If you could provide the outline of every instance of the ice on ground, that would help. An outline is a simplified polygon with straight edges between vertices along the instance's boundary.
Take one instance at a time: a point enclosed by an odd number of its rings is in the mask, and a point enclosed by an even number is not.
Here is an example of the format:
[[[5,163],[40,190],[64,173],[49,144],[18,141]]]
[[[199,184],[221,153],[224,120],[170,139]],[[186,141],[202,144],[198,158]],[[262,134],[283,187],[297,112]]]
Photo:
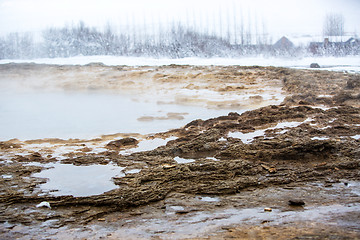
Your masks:
[[[56,196],[71,195],[75,197],[82,197],[101,194],[116,188],[119,187],[112,182],[112,177],[121,177],[125,175],[121,171],[125,168],[114,165],[99,165],[81,166],[77,166],[70,164],[51,163],[46,165],[49,169],[44,170],[39,173],[34,173],[32,177],[45,178],[49,180],[45,183],[40,185],[40,188],[44,191]]]

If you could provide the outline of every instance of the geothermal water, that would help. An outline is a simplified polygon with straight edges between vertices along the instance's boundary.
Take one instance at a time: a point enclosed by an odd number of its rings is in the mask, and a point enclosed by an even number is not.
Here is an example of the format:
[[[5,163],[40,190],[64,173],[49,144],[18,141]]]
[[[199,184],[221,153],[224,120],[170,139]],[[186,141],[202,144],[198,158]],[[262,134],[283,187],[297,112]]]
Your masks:
[[[144,134],[165,131],[174,128],[181,127],[192,120],[200,118],[205,119],[226,114],[232,110],[227,109],[208,109],[198,106],[187,106],[176,104],[157,104],[156,98],[152,101],[147,100],[145,101],[133,99],[133,97],[122,95],[98,93],[74,93],[60,92],[46,93],[42,92],[18,93],[9,92],[0,95],[0,140],[8,140],[13,138],[26,139],[53,138],[85,138],[94,137],[102,134],[125,133],[137,133]],[[168,117],[168,113],[177,113],[181,117],[174,118]],[[145,116],[152,116],[152,120],[144,121],[140,119]]]
[[[147,134],[165,131],[181,127],[195,119],[207,119],[227,114],[234,111],[241,113],[249,109],[236,107],[232,108],[209,108],[204,104],[209,96],[205,94],[200,98],[196,96],[195,101],[202,103],[197,105],[172,102],[167,104],[159,101],[163,97],[154,95],[152,99],[139,97],[132,95],[97,92],[68,92],[64,91],[50,92],[41,91],[37,92],[6,91],[0,94],[0,140],[6,140],[17,138],[21,140],[49,138],[93,138],[104,134],[127,133],[134,133]],[[265,91],[263,99],[275,104],[281,102],[284,96],[273,96],[272,100]],[[243,102],[251,96],[230,96],[225,97]]]

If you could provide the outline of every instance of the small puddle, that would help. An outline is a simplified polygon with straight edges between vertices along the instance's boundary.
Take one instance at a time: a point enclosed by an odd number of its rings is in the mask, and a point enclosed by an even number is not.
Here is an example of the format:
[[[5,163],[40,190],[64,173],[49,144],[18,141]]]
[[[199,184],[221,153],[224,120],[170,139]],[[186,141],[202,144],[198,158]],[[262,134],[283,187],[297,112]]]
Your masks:
[[[170,206],[169,208],[174,211],[183,211],[184,209],[184,207],[180,206]]]
[[[349,190],[351,193],[356,195],[360,197],[360,182],[358,181],[345,181],[346,183],[346,185],[345,185],[342,183],[333,184],[334,189],[340,190],[344,189],[344,188]]]
[[[125,171],[125,174],[135,174],[140,172],[142,170],[140,169],[133,169],[131,170]]]
[[[81,166],[77,166],[70,164],[64,164],[56,163],[54,164],[47,164],[50,168],[34,174],[31,176],[39,178],[46,178],[49,180],[45,183],[40,185],[40,187],[43,191],[48,192],[52,195],[56,196],[71,195],[75,197],[82,197],[101,194],[116,188],[119,187],[112,182],[112,177],[120,177],[125,175],[121,171],[125,168],[114,165],[99,165]]]
[[[5,174],[0,176],[2,177],[0,178],[7,179],[11,179],[12,177],[12,175]]]
[[[221,200],[217,197],[199,197],[197,198],[201,201],[208,202],[218,202]]]
[[[190,163],[196,161],[193,159],[188,159],[177,157],[175,157],[174,160],[179,164],[183,164]]]
[[[119,152],[119,154],[125,155],[129,155],[133,153],[147,151],[153,150],[161,146],[168,144],[166,143],[172,140],[174,140],[178,137],[170,137],[165,139],[159,138],[150,139],[146,140],[143,140],[139,142],[137,147],[129,149],[124,150]]]
[[[206,161],[207,160],[219,161],[220,160],[214,157],[206,157]]]
[[[268,130],[283,129],[285,130],[280,131],[279,134],[283,134],[287,132],[286,128],[294,128],[304,123],[312,121],[312,119],[308,117],[305,121],[301,122],[295,122],[297,121],[291,122],[282,122],[278,123],[275,127],[272,127],[264,129],[257,130],[253,132],[246,133],[238,132],[230,132],[228,133],[228,137],[236,138],[240,139],[243,143],[248,144],[252,142],[256,137],[265,136],[265,132]]]
[[[230,132],[228,135],[228,137],[236,138],[240,139],[243,143],[247,144],[251,143],[254,139],[255,137],[264,136],[265,136],[265,132],[267,129],[263,130],[257,130],[253,132],[248,133],[236,132]]]

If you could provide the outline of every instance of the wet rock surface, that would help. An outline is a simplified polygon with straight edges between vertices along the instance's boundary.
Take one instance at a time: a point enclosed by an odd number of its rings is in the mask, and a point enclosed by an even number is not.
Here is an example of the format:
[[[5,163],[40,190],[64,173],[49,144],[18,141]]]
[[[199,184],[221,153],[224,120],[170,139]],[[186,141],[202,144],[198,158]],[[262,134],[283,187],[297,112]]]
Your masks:
[[[126,237],[130,239],[149,238],[179,239],[184,238],[202,239],[249,238],[276,236],[277,239],[301,238],[310,237],[320,239],[335,235],[339,239],[360,239],[360,225],[354,222],[360,211],[359,199],[360,161],[360,105],[358,75],[321,71],[299,70],[272,67],[262,68],[219,67],[214,70],[217,74],[209,76],[220,82],[224,79],[255,81],[259,79],[278,79],[287,95],[282,104],[266,106],[240,114],[233,112],[227,115],[205,120],[195,120],[180,128],[147,136],[137,135],[117,135],[88,140],[63,140],[57,139],[30,141],[9,140],[0,143],[1,154],[0,159],[0,207],[1,235],[5,238],[50,237],[56,239],[69,236],[114,239]],[[123,176],[113,177],[113,182],[119,187],[102,194],[83,197],[55,196],[39,187],[48,180],[32,176],[48,167],[46,163],[58,162],[80,166],[111,163],[125,168]],[[167,66],[176,70],[176,75],[167,75],[160,71],[154,75],[157,82],[177,82],[190,66]],[[55,149],[42,147],[38,151],[26,152],[26,146],[36,143],[55,145],[70,148],[60,159],[55,156]],[[169,139],[166,143],[149,150],[128,152],[124,150],[135,149],[142,143],[153,139]],[[35,208],[40,202],[48,202],[52,208]],[[243,88],[226,87],[220,91],[242,91]],[[196,80],[202,75],[186,73],[186,77]],[[205,72],[206,67],[191,67]],[[300,209],[289,206],[289,199],[292,205],[299,205]],[[44,66],[36,66],[33,71]],[[266,207],[273,211],[264,211]],[[316,211],[317,217],[311,217]],[[43,232],[35,231],[42,228]],[[105,66],[91,66],[101,68]],[[95,151],[97,145],[100,150]]]
[[[137,145],[138,143],[138,141],[136,139],[132,138],[123,138],[119,140],[115,140],[110,142],[105,146],[109,149],[120,149],[126,147],[132,146],[133,147]]]

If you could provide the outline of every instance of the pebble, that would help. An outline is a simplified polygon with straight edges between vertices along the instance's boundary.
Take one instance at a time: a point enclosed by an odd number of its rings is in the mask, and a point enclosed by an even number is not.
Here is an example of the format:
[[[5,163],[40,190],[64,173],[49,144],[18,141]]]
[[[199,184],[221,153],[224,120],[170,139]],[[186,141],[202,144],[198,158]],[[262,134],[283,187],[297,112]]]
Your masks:
[[[288,204],[292,206],[301,206],[305,205],[305,202],[303,200],[295,199],[291,199],[293,200],[289,200]]]
[[[317,63],[311,63],[310,66],[310,68],[320,68],[320,65]]]
[[[186,214],[190,212],[189,210],[179,210],[174,213],[178,214]]]

